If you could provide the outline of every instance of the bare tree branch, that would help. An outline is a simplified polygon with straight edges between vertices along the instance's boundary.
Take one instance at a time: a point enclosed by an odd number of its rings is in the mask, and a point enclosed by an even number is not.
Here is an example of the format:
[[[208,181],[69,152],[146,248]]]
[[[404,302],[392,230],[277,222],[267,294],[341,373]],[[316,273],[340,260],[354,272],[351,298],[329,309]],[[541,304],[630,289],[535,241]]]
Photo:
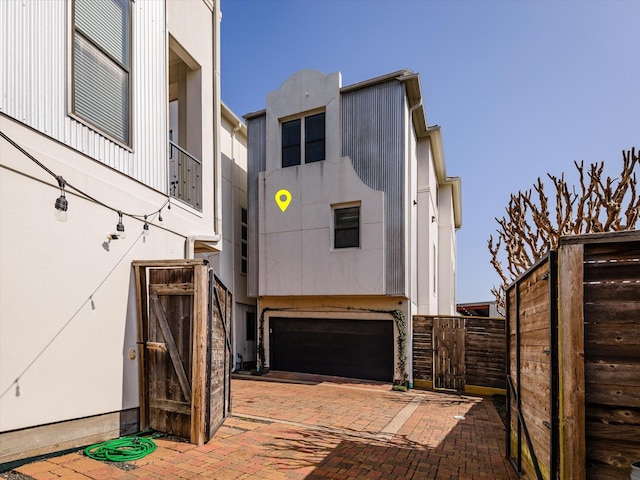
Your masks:
[[[496,241],[492,234],[487,242],[491,257],[490,261],[500,278],[502,284],[491,289],[498,304],[503,310],[506,305],[504,296],[508,285],[550,250],[558,248],[560,236],[611,231],[634,230],[640,218],[640,199],[637,188],[637,174],[640,164],[640,153],[634,148],[622,152],[623,158],[621,174],[613,179],[609,176],[603,178],[604,162],[589,164],[587,171],[583,162],[573,161],[578,174],[578,187],[567,185],[564,173],[559,176],[546,174],[555,189],[554,215],[550,214],[549,198],[545,191],[545,186],[540,176],[531,189],[511,195],[503,217],[495,219],[498,224]],[[506,260],[506,271],[501,260],[502,255]]]

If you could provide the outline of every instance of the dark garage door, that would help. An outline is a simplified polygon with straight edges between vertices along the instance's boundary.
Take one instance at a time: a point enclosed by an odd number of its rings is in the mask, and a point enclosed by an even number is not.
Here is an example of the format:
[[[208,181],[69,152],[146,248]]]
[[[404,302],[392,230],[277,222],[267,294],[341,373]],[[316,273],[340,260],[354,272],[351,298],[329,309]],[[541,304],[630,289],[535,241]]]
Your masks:
[[[289,318],[272,317],[270,321],[270,339],[271,369],[276,370],[321,374],[392,382],[394,362],[393,355],[393,320],[360,320]]]

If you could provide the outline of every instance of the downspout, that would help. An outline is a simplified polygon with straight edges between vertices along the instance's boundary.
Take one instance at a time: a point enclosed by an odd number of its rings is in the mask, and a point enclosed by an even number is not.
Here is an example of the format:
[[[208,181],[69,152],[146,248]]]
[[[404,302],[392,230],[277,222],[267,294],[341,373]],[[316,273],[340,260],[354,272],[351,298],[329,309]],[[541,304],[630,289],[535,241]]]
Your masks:
[[[214,8],[212,20],[212,44],[213,92],[213,116],[214,120],[213,129],[214,151],[214,186],[215,190],[214,197],[214,233],[220,235],[222,231],[222,218],[221,163],[220,126],[222,117],[221,112],[220,66],[220,25],[221,19],[220,0],[214,0]]]
[[[232,129],[231,136],[231,158],[232,162],[231,171],[231,186],[232,206],[231,223],[232,227],[231,236],[232,242],[231,252],[233,269],[232,267],[232,291],[235,296],[236,289],[236,263],[235,248],[236,224],[235,219],[237,214],[236,195],[235,172],[236,168],[235,147],[235,142],[236,134],[242,127],[242,123],[238,121],[238,125]],[[233,351],[236,351],[236,332],[237,328],[231,328],[231,342],[233,347]],[[236,369],[236,358],[232,355],[232,369]],[[235,308],[236,303],[234,300],[232,318],[235,318],[236,313]]]

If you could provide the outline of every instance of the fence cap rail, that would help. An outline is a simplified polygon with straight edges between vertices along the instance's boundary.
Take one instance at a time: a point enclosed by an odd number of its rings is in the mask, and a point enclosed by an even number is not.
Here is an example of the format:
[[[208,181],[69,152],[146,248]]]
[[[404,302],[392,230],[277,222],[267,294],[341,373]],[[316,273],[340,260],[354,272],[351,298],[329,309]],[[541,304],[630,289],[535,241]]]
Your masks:
[[[625,242],[640,241],[640,230],[634,230],[632,231],[622,231],[584,234],[563,236],[560,239],[560,246],[567,245],[581,244],[598,243],[612,243]]]
[[[203,265],[209,265],[208,260],[204,259],[170,259],[168,260],[136,260],[132,261],[132,266],[147,267],[178,267],[182,266]]]

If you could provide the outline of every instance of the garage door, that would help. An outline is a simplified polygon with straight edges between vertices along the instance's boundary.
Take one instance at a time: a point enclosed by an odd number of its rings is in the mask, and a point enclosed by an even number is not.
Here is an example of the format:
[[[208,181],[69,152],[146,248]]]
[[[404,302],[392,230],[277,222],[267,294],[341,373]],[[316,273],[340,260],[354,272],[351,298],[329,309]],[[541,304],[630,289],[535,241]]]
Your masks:
[[[393,320],[360,320],[292,318],[271,317],[270,322],[270,349],[271,369],[276,370],[330,375],[391,382],[393,378]]]

